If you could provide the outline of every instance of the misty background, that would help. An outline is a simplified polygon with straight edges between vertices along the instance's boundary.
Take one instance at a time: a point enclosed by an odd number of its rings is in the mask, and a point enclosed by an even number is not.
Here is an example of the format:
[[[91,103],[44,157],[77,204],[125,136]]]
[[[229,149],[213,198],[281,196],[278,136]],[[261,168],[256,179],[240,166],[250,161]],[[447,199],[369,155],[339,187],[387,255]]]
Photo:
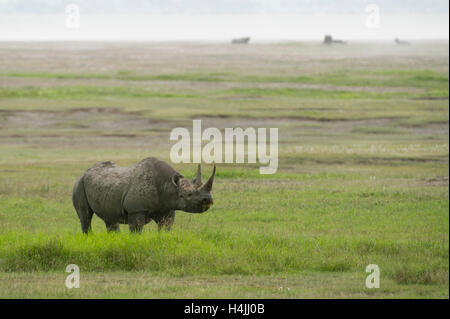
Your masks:
[[[187,0],[109,0],[0,0],[0,40],[212,40],[227,41],[233,37],[250,36],[253,41],[280,40],[322,40],[325,34],[331,34],[337,38],[351,40],[391,40],[397,37],[403,39],[449,39],[449,4],[447,0],[380,0],[376,1],[358,0]]]

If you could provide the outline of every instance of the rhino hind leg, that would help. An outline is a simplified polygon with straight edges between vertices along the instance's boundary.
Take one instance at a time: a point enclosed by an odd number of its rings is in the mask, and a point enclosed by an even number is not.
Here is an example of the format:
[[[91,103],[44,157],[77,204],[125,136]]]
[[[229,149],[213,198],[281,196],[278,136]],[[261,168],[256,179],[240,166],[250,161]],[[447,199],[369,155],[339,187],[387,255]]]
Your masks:
[[[108,232],[120,232],[120,227],[119,223],[110,223],[105,221],[105,224]]]
[[[81,223],[82,232],[86,234],[92,231],[91,224],[93,213],[91,208],[88,203],[86,196],[82,178],[76,182],[73,190],[72,201]]]

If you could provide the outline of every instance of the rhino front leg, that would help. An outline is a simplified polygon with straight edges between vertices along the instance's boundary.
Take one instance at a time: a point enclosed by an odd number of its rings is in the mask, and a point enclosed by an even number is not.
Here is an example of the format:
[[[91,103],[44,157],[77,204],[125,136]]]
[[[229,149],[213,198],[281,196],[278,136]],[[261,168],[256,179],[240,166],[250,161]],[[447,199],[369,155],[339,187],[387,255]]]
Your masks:
[[[110,223],[105,221],[105,224],[108,232],[120,232],[120,227],[119,223]]]
[[[144,212],[140,212],[138,213],[133,213],[129,214],[128,219],[129,228],[131,232],[140,233],[141,233],[146,220],[146,213]]]
[[[158,231],[162,231],[160,230],[163,229],[167,231],[170,231],[174,222],[175,218],[175,212],[174,210],[169,213],[169,214],[162,216],[156,220],[156,222],[158,226]]]

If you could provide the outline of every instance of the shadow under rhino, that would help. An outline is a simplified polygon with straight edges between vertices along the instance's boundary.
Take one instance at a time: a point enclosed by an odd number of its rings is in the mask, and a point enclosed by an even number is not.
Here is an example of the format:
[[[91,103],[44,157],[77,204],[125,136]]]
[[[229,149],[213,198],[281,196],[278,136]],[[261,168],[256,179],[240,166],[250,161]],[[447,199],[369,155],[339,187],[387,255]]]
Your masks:
[[[216,168],[215,165],[211,177],[203,184],[201,178],[201,168],[199,164],[197,175],[193,180],[187,179],[165,162],[154,158],[147,158],[130,167],[120,167],[109,161],[98,163],[87,170],[76,182],[73,189],[72,201],[81,223],[82,230],[85,234],[91,231],[91,221],[94,213],[105,222],[108,231],[120,231],[119,224],[128,224],[131,232],[141,232],[144,225],[154,220],[157,224],[159,229],[164,228],[169,230],[174,223],[175,215],[175,209],[191,213],[202,213],[208,210],[213,203],[211,192]]]

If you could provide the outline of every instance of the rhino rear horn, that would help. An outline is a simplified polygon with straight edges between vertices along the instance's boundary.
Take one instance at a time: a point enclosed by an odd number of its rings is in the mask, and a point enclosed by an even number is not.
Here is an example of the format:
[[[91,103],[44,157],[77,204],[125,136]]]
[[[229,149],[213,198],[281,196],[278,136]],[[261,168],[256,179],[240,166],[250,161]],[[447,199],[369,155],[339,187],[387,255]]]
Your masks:
[[[197,187],[200,187],[202,183],[201,169],[201,165],[199,164],[198,166],[197,175],[194,179],[193,182]]]
[[[211,176],[206,183],[202,186],[202,190],[209,192],[212,190],[212,187],[214,179],[216,168],[216,166],[214,166],[213,171]]]

